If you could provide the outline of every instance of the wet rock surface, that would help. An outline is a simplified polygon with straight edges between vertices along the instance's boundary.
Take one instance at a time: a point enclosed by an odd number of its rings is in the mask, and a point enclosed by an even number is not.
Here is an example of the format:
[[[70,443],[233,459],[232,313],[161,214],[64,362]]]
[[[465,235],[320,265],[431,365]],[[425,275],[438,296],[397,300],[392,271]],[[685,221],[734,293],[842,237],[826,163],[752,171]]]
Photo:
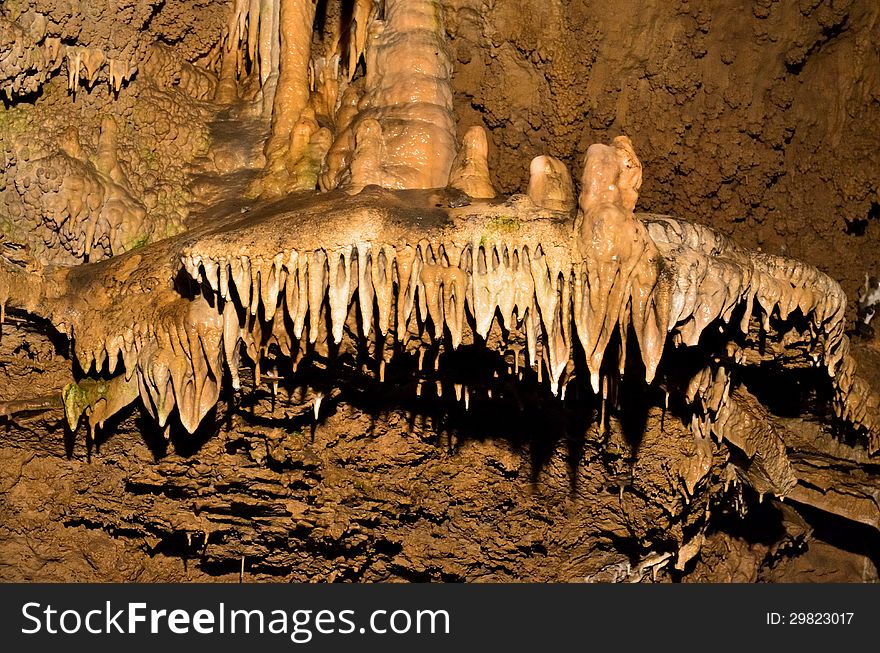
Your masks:
[[[6,431],[0,444],[0,576],[6,580],[163,580],[696,582],[877,581],[879,385],[873,315],[877,236],[877,46],[871,35],[880,15],[872,2],[755,3],[751,13],[682,3],[647,3],[628,13],[583,3],[442,2],[126,2],[110,12],[106,3],[23,0],[0,5],[0,305],[0,410]]]

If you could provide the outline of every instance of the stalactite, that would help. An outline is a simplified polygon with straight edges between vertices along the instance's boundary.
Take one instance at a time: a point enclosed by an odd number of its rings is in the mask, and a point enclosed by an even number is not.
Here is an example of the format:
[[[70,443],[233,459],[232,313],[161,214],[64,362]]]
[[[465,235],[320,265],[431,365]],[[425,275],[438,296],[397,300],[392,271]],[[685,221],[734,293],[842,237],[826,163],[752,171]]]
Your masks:
[[[289,190],[289,184],[298,182],[286,165],[295,130],[309,101],[309,69],[312,33],[317,4],[316,0],[281,0],[279,15],[280,44],[278,81],[274,91],[270,135],[265,148],[267,164],[259,185],[259,193],[266,196],[278,196]]]
[[[357,191],[370,184],[397,189],[446,187],[456,153],[455,120],[452,105],[451,75],[452,67],[446,46],[443,18],[440,6],[435,0],[387,0],[385,4],[385,20],[372,22],[366,41],[366,77],[364,98],[350,128],[337,133],[337,149],[343,149],[336,157],[343,162],[350,157],[350,190]],[[324,187],[333,188],[345,178],[342,171],[325,178]]]

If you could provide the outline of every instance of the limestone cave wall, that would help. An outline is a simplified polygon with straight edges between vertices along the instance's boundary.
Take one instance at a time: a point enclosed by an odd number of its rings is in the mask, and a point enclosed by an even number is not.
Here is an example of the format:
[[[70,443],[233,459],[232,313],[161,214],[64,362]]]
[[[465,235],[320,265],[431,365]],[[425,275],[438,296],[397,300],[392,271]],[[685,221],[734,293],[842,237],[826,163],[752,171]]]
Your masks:
[[[878,581],[880,348],[871,321],[880,300],[880,6],[872,0],[637,1],[543,0],[342,1],[234,0],[7,0],[0,5],[0,281],[3,314],[0,350],[0,578],[9,581],[392,581],[707,582]],[[454,249],[469,288],[476,288],[478,250],[491,261],[538,240],[563,269],[608,271],[585,301],[608,326],[600,335],[551,301],[556,295],[528,277],[532,323],[491,310],[484,330],[472,297],[441,281],[439,300],[423,273],[417,298],[406,300],[402,241],[422,237],[420,265],[455,268]],[[291,309],[296,265],[284,258],[286,285],[270,272],[277,249],[290,244],[321,250],[330,280],[316,291],[298,276],[312,313]],[[377,250],[324,247],[349,226],[374,229],[399,247],[383,310]],[[625,157],[613,184],[636,195],[591,203],[590,186],[611,156]],[[693,312],[667,324],[657,305],[687,296]],[[244,292],[236,260],[268,261]],[[419,323],[400,323],[400,305],[412,300]],[[559,160],[538,175],[532,160],[544,154]],[[559,301],[574,305],[575,281],[559,289]],[[372,291],[364,295],[366,261],[373,260]],[[466,232],[468,247],[448,244]],[[239,311],[231,329],[226,304]]]

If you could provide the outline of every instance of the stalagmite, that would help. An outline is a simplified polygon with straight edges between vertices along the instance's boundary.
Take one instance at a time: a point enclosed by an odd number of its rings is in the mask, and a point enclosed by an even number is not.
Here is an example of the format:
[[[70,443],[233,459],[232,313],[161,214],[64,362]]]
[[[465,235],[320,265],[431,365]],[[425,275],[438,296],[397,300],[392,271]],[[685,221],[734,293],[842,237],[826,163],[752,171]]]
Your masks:
[[[490,199],[495,197],[496,193],[491,183],[488,165],[488,141],[485,128],[478,125],[468,129],[462,140],[462,145],[456,158],[453,163],[449,179],[449,186],[462,191],[472,198],[481,199],[485,198]]]
[[[285,155],[284,167],[287,172],[287,176],[283,186],[270,186],[270,180],[264,180],[262,188],[271,195],[316,189],[323,162],[332,141],[332,133],[326,128],[321,128],[315,118],[314,111],[309,107],[305,107],[290,135],[290,142]]]
[[[123,185],[127,185],[127,181],[118,161],[118,124],[112,115],[106,115],[102,120],[95,165],[98,171],[108,176],[113,182]]]
[[[258,16],[259,28],[258,42],[256,46],[262,87],[265,89],[271,76],[278,74],[280,47],[280,38],[277,26],[279,18],[280,0],[259,0]]]
[[[221,55],[220,73],[218,83],[215,90],[214,101],[220,104],[230,104],[238,99],[237,68],[237,51],[224,48]]]
[[[575,209],[577,205],[574,187],[570,173],[566,165],[558,159],[547,155],[542,155],[533,159],[530,165],[530,178],[527,193],[531,201],[537,206],[548,210],[569,212]]]

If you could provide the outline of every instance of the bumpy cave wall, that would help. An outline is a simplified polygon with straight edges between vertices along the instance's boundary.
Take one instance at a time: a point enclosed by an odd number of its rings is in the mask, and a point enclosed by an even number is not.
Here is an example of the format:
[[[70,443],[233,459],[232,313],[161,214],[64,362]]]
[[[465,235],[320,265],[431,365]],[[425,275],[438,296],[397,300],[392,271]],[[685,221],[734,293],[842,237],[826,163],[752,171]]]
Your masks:
[[[840,281],[849,296],[855,299],[866,274],[874,275],[880,231],[880,182],[875,153],[880,133],[880,74],[876,33],[880,25],[880,8],[868,1],[759,0],[732,5],[725,2],[526,2],[446,2],[456,66],[457,109],[464,125],[484,123],[491,131],[490,168],[499,187],[508,193],[523,187],[529,172],[523,162],[548,152],[577,169],[589,145],[620,133],[629,134],[648,171],[639,199],[642,210],[685,217],[712,226],[745,245],[811,262]]]
[[[780,433],[801,488],[792,507],[748,486],[733,468],[761,475],[761,455],[731,462],[732,448],[691,432],[691,413],[669,384],[612,389],[607,402],[584,387],[560,403],[532,376],[504,375],[503,396],[457,401],[449,384],[443,397],[414,395],[414,361],[389,368],[382,385],[349,358],[319,364],[293,387],[264,368],[262,383],[243,368],[240,393],[227,390],[194,435],[173,424],[163,432],[142,408],[131,409],[108,421],[87,444],[67,427],[59,392],[71,378],[71,344],[45,321],[17,310],[7,317],[0,346],[5,433],[1,448],[0,575],[9,580],[415,580],[682,581],[877,580],[876,460],[831,415],[827,373],[811,368],[801,341],[751,347],[751,367],[734,396],[751,423],[766,423]],[[458,135],[475,125],[486,126],[490,180],[503,195],[526,190],[532,157],[551,153],[579,177],[588,147],[627,133],[646,169],[638,209],[693,220],[766,252],[797,257],[826,272],[846,289],[852,319],[865,274],[876,274],[880,208],[880,62],[875,38],[880,10],[874,2],[753,2],[744,9],[722,2],[636,2],[628,3],[444,0]],[[229,56],[238,37],[229,22],[248,2],[15,0],[0,5],[0,156],[0,217],[4,260],[37,275],[51,265],[83,265],[134,251],[227,214],[262,207],[247,189],[267,163],[262,146],[270,129],[253,103],[258,83],[245,55]],[[319,3],[313,51],[329,51],[340,7],[330,0]],[[451,372],[498,364],[477,347],[443,359]],[[877,373],[876,341],[855,342],[866,377]]]

